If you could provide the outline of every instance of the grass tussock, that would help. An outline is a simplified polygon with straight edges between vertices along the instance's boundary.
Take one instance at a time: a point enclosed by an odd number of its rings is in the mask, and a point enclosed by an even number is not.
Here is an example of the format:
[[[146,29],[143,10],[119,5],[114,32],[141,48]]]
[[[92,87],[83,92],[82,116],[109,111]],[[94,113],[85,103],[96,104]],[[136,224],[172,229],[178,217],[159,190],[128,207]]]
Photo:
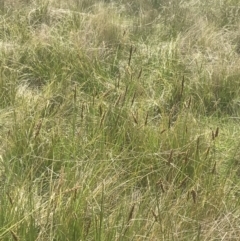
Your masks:
[[[0,240],[207,240],[238,240],[239,234],[239,131],[239,45],[239,5],[237,1],[153,1],[76,1],[0,1],[0,179]]]

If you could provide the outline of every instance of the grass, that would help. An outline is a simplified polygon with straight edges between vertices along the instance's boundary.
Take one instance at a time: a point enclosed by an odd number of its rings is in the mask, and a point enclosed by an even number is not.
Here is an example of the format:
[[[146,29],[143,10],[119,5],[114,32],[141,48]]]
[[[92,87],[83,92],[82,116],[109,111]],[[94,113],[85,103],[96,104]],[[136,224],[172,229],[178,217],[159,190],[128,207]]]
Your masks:
[[[240,75],[239,64],[239,2],[234,0],[222,1],[156,1],[152,0],[132,1],[85,1],[26,0],[22,1],[1,1],[0,28],[0,149],[0,240],[172,240],[239,240],[239,184],[240,166],[239,117],[240,89],[238,84]]]

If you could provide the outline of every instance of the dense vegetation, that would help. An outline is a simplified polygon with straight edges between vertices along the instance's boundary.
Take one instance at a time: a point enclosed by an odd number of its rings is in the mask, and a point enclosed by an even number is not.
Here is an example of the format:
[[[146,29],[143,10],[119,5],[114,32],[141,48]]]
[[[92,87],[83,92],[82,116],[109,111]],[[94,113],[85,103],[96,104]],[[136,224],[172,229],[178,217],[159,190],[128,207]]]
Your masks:
[[[240,89],[240,3],[236,0],[170,0],[121,0],[117,1],[77,0],[21,0],[1,0],[0,5],[0,214],[0,240],[95,240],[114,240],[118,241],[131,240],[178,240],[240,240],[240,141],[239,137]]]

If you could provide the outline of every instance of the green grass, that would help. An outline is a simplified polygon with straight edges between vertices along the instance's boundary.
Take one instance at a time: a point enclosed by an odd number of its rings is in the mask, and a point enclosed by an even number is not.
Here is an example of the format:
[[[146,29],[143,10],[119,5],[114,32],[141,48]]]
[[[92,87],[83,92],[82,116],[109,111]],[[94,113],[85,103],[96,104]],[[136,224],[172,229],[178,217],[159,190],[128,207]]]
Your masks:
[[[176,0],[170,1],[139,0],[129,1],[98,1],[94,0],[48,1],[4,1],[0,2],[0,205],[0,240],[114,240],[118,241],[133,240],[239,240],[240,153],[239,124],[240,87],[239,50],[240,42],[239,15],[239,1]]]

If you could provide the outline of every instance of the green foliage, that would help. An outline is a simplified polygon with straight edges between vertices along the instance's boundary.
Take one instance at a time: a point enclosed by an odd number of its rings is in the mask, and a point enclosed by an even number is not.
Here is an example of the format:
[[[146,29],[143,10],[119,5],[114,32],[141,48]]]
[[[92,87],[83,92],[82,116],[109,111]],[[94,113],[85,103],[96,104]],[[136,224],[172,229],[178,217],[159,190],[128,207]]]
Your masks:
[[[154,0],[114,1],[2,1],[0,20],[0,221],[0,240],[203,240],[237,240],[239,236],[239,129],[239,52],[238,1],[158,1]]]

